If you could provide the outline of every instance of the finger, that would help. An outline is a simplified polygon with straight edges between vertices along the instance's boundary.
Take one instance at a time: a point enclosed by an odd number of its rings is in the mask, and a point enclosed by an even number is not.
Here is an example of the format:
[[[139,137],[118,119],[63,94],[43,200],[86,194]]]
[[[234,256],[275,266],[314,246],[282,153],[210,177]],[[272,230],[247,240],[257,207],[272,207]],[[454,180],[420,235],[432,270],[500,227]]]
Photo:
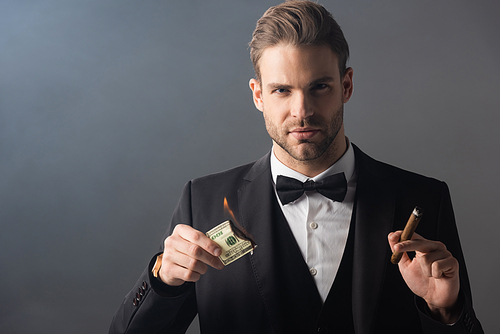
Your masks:
[[[411,240],[412,240],[418,239],[416,240],[426,239],[417,233],[415,231],[412,236]]]
[[[407,253],[405,252],[399,252],[395,251],[394,247],[399,241],[403,231],[398,231],[389,233],[388,238],[389,243],[394,257],[396,253],[399,253],[400,255],[399,261],[397,262],[400,267],[403,266],[407,266],[411,264],[411,260]],[[393,261],[393,257],[391,257],[391,261]]]
[[[459,264],[457,259],[451,256],[446,258],[438,260],[432,263],[431,270],[431,276],[437,279],[445,277],[448,278],[452,278],[457,276],[459,271]]]
[[[207,261],[213,268],[222,269],[223,265],[219,258],[208,253],[200,247],[190,243],[176,234],[174,234],[165,239],[161,270],[160,271],[160,279],[167,284],[173,286],[180,285],[186,281],[196,282],[207,270]],[[194,254],[188,255],[190,251],[185,251],[191,249],[195,249]],[[195,257],[201,258],[201,260]],[[204,256],[199,254],[204,254]]]
[[[191,242],[191,241],[184,239],[180,236],[176,236],[166,240],[166,250],[167,248],[167,242],[169,250],[175,250],[169,254],[169,258],[173,260],[171,261],[180,265],[187,268],[195,268],[196,264],[195,260],[217,269],[222,269],[223,265],[218,257],[213,255],[208,252],[203,248],[197,244]],[[180,257],[177,253],[182,253],[185,257]]]
[[[174,229],[173,234],[177,234],[182,238],[194,244],[199,246],[206,251],[214,256],[218,256],[221,255],[222,251],[219,245],[206,236],[205,234],[197,230],[192,227],[187,225],[179,224]]]
[[[402,230],[400,230],[393,232],[389,233],[388,238],[389,243],[391,247],[391,250],[393,250],[393,246],[398,243],[400,242],[401,236],[403,232]],[[422,239],[424,238],[416,233],[414,233],[411,239]]]
[[[164,257],[166,257],[166,261],[170,261],[174,265],[184,268],[189,271],[195,272],[201,275],[205,274],[208,268],[207,264],[199,260],[197,260],[185,254],[178,252],[173,252],[166,254],[164,252]]]
[[[458,262],[447,249],[429,253],[417,253],[416,257],[418,260],[421,267],[422,271],[426,276],[430,277],[439,278],[447,273],[452,276],[454,275],[454,271],[458,270]]]
[[[186,268],[170,261],[170,258],[163,256],[162,266],[160,270],[160,277],[163,282],[169,285],[173,286],[177,286],[182,284],[187,281],[194,282],[198,281],[202,275],[199,272],[193,271]]]
[[[412,240],[403,241],[398,243],[393,246],[394,250],[401,252],[409,252],[414,251],[424,253],[429,253],[438,251],[447,250],[444,244],[438,241],[433,241],[425,239],[420,236],[416,235]]]
[[[398,243],[400,239],[400,237],[402,233],[402,231],[395,231],[397,232],[393,232],[389,233],[388,237],[388,241],[392,251],[394,251],[394,245]]]
[[[167,253],[165,261],[171,262],[171,269],[170,273],[177,278],[179,278],[185,281],[191,281],[198,280],[201,275],[205,274],[209,267],[204,263],[179,252],[174,253],[168,254]]]

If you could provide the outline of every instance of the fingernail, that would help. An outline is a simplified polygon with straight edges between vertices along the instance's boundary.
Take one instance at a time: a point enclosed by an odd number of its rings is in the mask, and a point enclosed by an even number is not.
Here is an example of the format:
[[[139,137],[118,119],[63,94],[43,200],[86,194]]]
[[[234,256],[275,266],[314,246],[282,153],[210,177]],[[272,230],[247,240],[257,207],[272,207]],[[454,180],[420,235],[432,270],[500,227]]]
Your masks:
[[[216,256],[220,256],[221,254],[221,249],[220,248],[216,248],[214,252],[215,257]]]

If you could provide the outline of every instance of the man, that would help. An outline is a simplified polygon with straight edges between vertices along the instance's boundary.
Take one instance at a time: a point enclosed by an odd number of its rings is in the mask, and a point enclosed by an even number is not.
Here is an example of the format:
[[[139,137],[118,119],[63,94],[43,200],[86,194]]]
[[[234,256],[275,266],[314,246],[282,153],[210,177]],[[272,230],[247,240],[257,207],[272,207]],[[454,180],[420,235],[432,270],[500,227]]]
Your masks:
[[[348,47],[339,26],[322,6],[306,1],[286,3],[270,8],[258,22],[250,45],[256,78],[249,81],[255,105],[263,113],[267,130],[273,141],[273,150],[256,162],[224,172],[190,181],[185,187],[160,253],[155,256],[114,317],[109,333],[183,333],[197,313],[204,333],[483,333],[472,308],[470,288],[454,219],[448,188],[443,182],[417,175],[373,160],[348,141],[344,133],[343,104],[349,102],[353,89],[353,70],[346,67]],[[222,205],[225,197],[237,220],[253,237],[258,245],[254,252],[225,267],[219,259],[221,248],[203,233],[226,219]],[[425,217],[412,241],[398,242],[407,219],[416,204],[425,209]],[[282,185],[298,183],[287,176],[305,183],[304,190],[292,198],[284,192]],[[398,267],[389,263],[391,251],[414,252],[412,257],[405,253]],[[334,199],[323,195],[323,190],[314,186],[334,180]]]

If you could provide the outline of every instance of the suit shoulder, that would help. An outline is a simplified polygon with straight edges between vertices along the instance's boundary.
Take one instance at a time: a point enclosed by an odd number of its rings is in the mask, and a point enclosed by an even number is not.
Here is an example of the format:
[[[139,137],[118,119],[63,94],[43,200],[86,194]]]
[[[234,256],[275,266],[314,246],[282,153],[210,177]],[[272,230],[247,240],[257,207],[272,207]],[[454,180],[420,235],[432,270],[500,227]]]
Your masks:
[[[376,160],[362,152],[357,147],[356,152],[356,158],[359,162],[360,167],[364,173],[372,174],[382,178],[390,180],[401,185],[418,186],[419,188],[426,187],[436,188],[447,187],[444,181],[411,171],[403,169],[399,167]]]
[[[222,171],[210,174],[200,177],[196,178],[190,181],[194,184],[215,182],[219,182],[223,180],[238,179],[243,179],[255,163],[256,162],[252,162],[247,164],[235,167]]]
[[[239,166],[223,171],[211,174],[191,180],[193,186],[200,185],[228,183],[235,185],[235,183],[245,182],[247,180],[251,180],[263,172],[270,171],[270,152],[260,159],[253,162],[249,163]]]

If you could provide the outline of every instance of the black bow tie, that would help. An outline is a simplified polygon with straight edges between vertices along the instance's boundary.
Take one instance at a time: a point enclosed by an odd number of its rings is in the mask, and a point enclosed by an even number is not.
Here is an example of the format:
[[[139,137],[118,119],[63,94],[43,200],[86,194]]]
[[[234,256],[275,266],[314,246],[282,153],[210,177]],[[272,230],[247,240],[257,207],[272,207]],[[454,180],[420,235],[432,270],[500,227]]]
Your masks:
[[[277,178],[276,187],[278,196],[283,205],[287,204],[301,197],[304,192],[314,190],[328,198],[341,203],[344,199],[347,191],[347,182],[344,173],[339,173],[327,177],[317,182],[310,180],[303,183],[296,179],[280,175]]]

